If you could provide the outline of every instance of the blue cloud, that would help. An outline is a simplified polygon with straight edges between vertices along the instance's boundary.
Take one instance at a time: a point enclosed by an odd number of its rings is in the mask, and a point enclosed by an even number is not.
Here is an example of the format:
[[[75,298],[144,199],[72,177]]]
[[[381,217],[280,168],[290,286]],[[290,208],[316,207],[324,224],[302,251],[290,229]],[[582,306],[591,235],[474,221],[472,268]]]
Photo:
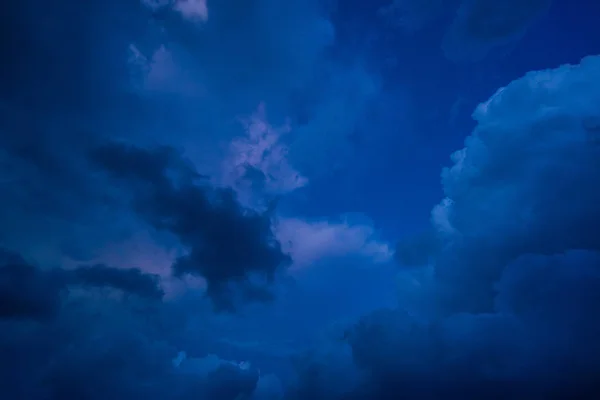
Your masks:
[[[600,271],[600,244],[593,232],[600,219],[597,207],[599,200],[600,148],[594,140],[594,123],[600,114],[598,76],[600,57],[587,57],[577,65],[565,65],[555,69],[531,72],[501,89],[487,101],[479,105],[473,115],[478,125],[465,142],[465,148],[452,155],[454,165],[444,170],[442,177],[446,199],[432,210],[433,233],[427,232],[414,240],[407,240],[399,248],[399,260],[404,264],[411,264],[433,273],[419,273],[419,268],[400,271],[401,281],[414,281],[413,293],[407,295],[407,285],[399,286],[399,307],[366,315],[349,328],[345,336],[352,349],[353,362],[369,376],[358,389],[346,383],[347,393],[334,399],[383,399],[389,396],[415,398],[447,398],[453,396],[511,398],[523,396],[587,396],[598,391],[595,377],[600,370],[597,340],[599,325],[596,320]]]

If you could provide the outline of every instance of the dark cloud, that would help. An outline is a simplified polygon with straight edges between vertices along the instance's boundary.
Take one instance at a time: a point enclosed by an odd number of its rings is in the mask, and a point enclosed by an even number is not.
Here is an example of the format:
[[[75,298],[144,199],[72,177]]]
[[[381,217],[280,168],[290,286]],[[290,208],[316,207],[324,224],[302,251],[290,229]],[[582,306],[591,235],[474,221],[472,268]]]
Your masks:
[[[164,292],[160,286],[160,281],[157,275],[145,273],[136,268],[120,269],[111,267],[101,264],[87,266],[82,266],[67,272],[69,282],[92,287],[109,287],[121,290],[126,293],[136,294],[145,297],[153,299],[162,299]]]
[[[231,189],[215,189],[206,184],[195,182],[198,175],[169,149],[151,150],[115,144],[96,149],[92,156],[93,160],[112,174],[127,181],[133,188],[134,206],[139,214],[155,228],[173,233],[188,250],[188,254],[177,259],[173,266],[173,272],[177,275],[191,274],[203,277],[207,284],[207,294],[219,309],[233,310],[238,300],[265,301],[271,298],[267,285],[273,282],[278,271],[291,262],[290,257],[282,252],[281,246],[274,236],[271,225],[270,215],[256,212],[240,205]]]
[[[19,319],[45,319],[53,317],[60,307],[62,283],[59,274],[55,274],[51,271],[43,271],[26,261],[19,255],[4,249],[0,248],[0,318]]]
[[[478,124],[463,148],[452,156],[454,166],[443,171],[442,180],[446,197],[432,212],[433,234],[420,235],[401,244],[397,256],[403,264],[423,265],[422,269],[403,269],[398,273],[403,282],[412,282],[411,293],[406,293],[408,286],[400,285],[398,308],[369,313],[348,329],[345,338],[351,348],[354,365],[363,372],[362,381],[326,383],[304,380],[304,386],[316,394],[311,398],[364,399],[412,398],[438,399],[459,397],[508,399],[517,398],[594,398],[599,394],[600,358],[598,312],[600,285],[600,243],[595,232],[600,220],[597,205],[600,201],[600,147],[589,139],[590,122],[600,115],[599,57],[587,57],[578,64],[530,73],[512,82],[478,107],[473,116]],[[326,355],[309,364],[315,377],[341,367]],[[328,385],[343,385],[335,396],[326,395]],[[308,367],[300,368],[300,377],[305,376]]]
[[[106,287],[152,299],[162,299],[164,294],[157,276],[145,273],[137,269],[124,269],[111,267],[104,265],[83,266],[70,270],[58,268],[48,269],[42,269],[26,260],[18,254],[4,249],[0,249],[0,318],[15,319],[47,320],[54,318],[61,308],[62,301],[68,294],[68,286]]]
[[[238,364],[215,358],[181,360],[177,358],[177,345],[182,342],[173,329],[179,325],[175,305],[155,301],[163,295],[156,285],[155,277],[146,275],[137,270],[114,269],[106,266],[80,267],[74,270],[56,269],[46,270],[28,263],[15,253],[3,250],[0,254],[0,354],[0,383],[3,398],[47,399],[73,398],[96,399],[109,398],[118,399],[142,398],[157,399],[189,399],[203,397],[235,400],[241,395],[250,396],[256,388],[259,378],[256,370],[248,365]],[[115,297],[105,292],[70,291],[76,284],[80,287],[98,286],[114,288],[142,296],[136,300],[130,297]]]

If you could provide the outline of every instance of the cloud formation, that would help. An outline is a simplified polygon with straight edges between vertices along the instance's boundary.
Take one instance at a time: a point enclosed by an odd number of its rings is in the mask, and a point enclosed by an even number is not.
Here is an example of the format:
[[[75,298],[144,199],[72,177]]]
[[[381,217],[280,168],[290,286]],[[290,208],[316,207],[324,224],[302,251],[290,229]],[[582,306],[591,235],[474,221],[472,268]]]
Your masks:
[[[600,372],[600,349],[597,342],[600,326],[596,320],[600,282],[600,245],[594,232],[600,218],[597,207],[599,200],[600,148],[593,138],[594,123],[600,115],[599,56],[585,58],[579,64],[532,72],[502,88],[487,101],[479,105],[473,115],[478,125],[465,142],[465,148],[452,155],[453,166],[444,170],[442,180],[446,197],[432,212],[432,225],[435,230],[401,245],[399,257],[400,262],[422,267],[399,272],[406,282],[414,280],[413,293],[407,294],[407,285],[400,285],[398,308],[370,313],[348,329],[344,337],[351,347],[353,362],[364,375],[358,388],[348,382],[335,397],[327,395],[327,383],[318,383],[314,398],[363,399],[384,399],[390,396],[432,399],[454,397],[534,398],[591,397],[600,391],[596,378]],[[330,356],[324,356],[305,368],[325,369]]]
[[[339,222],[323,220],[307,221],[297,218],[286,218],[279,220],[274,232],[281,242],[283,247],[292,256],[294,268],[304,268],[324,260],[343,257],[350,255],[362,257],[369,262],[379,263],[388,261],[391,257],[391,252],[386,243],[378,239],[373,226],[345,221]]]
[[[492,284],[499,276],[505,264],[522,254],[553,254],[572,249],[600,250],[600,243],[593,233],[600,214],[594,205],[600,200],[600,193],[593,183],[600,178],[598,146],[590,140],[590,122],[599,116],[596,104],[600,96],[600,87],[597,82],[598,57],[588,57],[578,65],[566,65],[553,70],[533,72],[503,88],[475,110],[473,116],[477,122],[474,132],[465,142],[466,147],[453,155],[454,166],[443,171],[442,180],[446,199],[436,207],[432,215],[433,223],[445,238],[448,249],[438,257],[437,275],[456,289],[454,301],[465,300],[483,310],[489,309],[493,295]],[[459,257],[463,262],[458,271],[452,257]]]
[[[94,162],[114,176],[133,188],[133,208],[153,227],[173,234],[188,251],[187,255],[179,257],[172,266],[176,275],[195,274],[205,279],[207,284],[206,293],[219,309],[235,310],[237,300],[268,300],[270,296],[267,285],[273,282],[278,271],[290,263],[290,257],[283,252],[272,231],[270,215],[257,213],[240,205],[231,189],[216,189],[196,181],[200,177],[190,165],[186,165],[172,149],[165,148],[154,151],[120,144],[112,144],[96,149],[91,157]]]
[[[243,395],[252,395],[261,379],[257,370],[247,363],[227,361],[214,356],[187,357],[177,350],[178,343],[183,344],[176,329],[181,329],[177,303],[162,303],[162,296],[153,278],[136,270],[118,269],[103,266],[81,267],[74,270],[62,268],[47,269],[28,263],[18,254],[3,250],[0,254],[0,350],[4,356],[0,359],[0,381],[3,396],[9,398],[50,399],[67,397],[92,399],[109,397],[116,399],[138,398],[183,399],[214,397],[233,400]],[[80,290],[91,286],[109,287],[140,297],[112,296],[112,292]],[[258,393],[268,394],[274,383],[262,382]]]
[[[434,398],[463,397],[531,398],[576,397],[597,390],[600,327],[597,323],[600,254],[598,238],[600,94],[599,57],[590,57],[575,65],[527,74],[499,91],[473,113],[477,126],[442,176],[444,197],[431,213],[431,229],[398,245],[397,305],[362,316],[356,323],[339,322],[380,305],[394,282],[386,267],[393,254],[372,222],[325,216],[346,211],[297,201],[306,186],[322,179],[348,161],[358,164],[360,147],[350,148],[348,137],[363,127],[371,135],[386,123],[365,116],[387,84],[352,43],[339,43],[329,9],[320,1],[143,1],[73,2],[49,6],[30,0],[3,5],[2,43],[8,48],[0,94],[0,221],[0,329],[0,397],[33,399],[215,399],[233,400]],[[472,60],[517,37],[550,2],[466,1],[443,46],[452,60]],[[401,16],[417,16],[407,27],[416,29],[434,16],[436,1],[406,3],[399,4]],[[175,296],[165,296],[169,282],[162,264],[177,277],[195,276],[205,285],[187,286]],[[142,232],[136,257],[114,249],[136,241]],[[332,322],[335,326],[326,338],[314,338],[316,330]],[[276,279],[296,266],[294,278]],[[305,356],[287,357],[315,345]]]
[[[151,299],[162,299],[164,292],[160,286],[159,276],[145,273],[137,268],[119,269],[100,264],[87,266],[81,266],[75,269],[66,272],[68,282],[91,287],[108,287],[121,290],[125,293],[137,294],[137,295]]]
[[[50,6],[34,0],[3,5],[2,43],[6,58],[0,93],[0,245],[6,248],[0,258],[0,397],[36,399],[82,398],[91,399],[279,399],[285,394],[283,379],[273,374],[285,371],[287,353],[297,348],[287,340],[318,326],[305,315],[309,328],[294,326],[306,307],[300,296],[291,300],[293,311],[279,323],[280,309],[244,307],[245,316],[214,313],[210,305],[231,311],[250,301],[267,302],[280,287],[275,278],[291,262],[273,224],[280,210],[255,210],[240,204],[241,190],[226,188],[220,180],[224,158],[232,153],[235,166],[247,170],[237,179],[259,181],[262,172],[267,182],[259,195],[288,194],[308,182],[308,172],[318,177],[329,154],[333,154],[366,110],[366,104],[377,95],[373,76],[356,60],[339,60],[330,53],[335,37],[333,25],[321,1],[261,2],[138,1],[68,2]],[[159,264],[167,264],[176,276],[196,275],[206,285],[184,285],[180,294],[165,296],[171,282]],[[350,227],[351,253],[374,247],[370,226]],[[257,354],[258,364],[269,366],[262,373],[238,354]],[[332,247],[341,258],[347,250],[339,237]],[[311,106],[314,102],[336,111],[335,117]],[[250,327],[261,345],[247,345]],[[264,101],[271,123],[255,108]],[[129,252],[118,248],[132,242],[140,247]],[[322,143],[328,143],[328,150],[313,158]],[[157,261],[155,247],[169,254]],[[331,227],[320,223],[315,226],[327,233]],[[333,225],[336,232],[348,228],[343,224]],[[291,126],[290,135],[276,129]],[[295,209],[285,215],[294,222]],[[236,158],[242,153],[249,157],[241,162]],[[305,229],[311,236],[321,231]],[[189,356],[178,360],[182,350]]]
[[[25,260],[20,254],[0,248],[0,318],[17,319],[47,320],[55,317],[61,306],[64,294],[71,288],[78,287],[91,287],[108,288],[112,290],[118,290],[123,293],[137,295],[147,299],[162,300],[163,294],[157,275],[147,274],[136,268],[116,268],[103,265],[82,266],[72,269],[57,268],[43,269]]]

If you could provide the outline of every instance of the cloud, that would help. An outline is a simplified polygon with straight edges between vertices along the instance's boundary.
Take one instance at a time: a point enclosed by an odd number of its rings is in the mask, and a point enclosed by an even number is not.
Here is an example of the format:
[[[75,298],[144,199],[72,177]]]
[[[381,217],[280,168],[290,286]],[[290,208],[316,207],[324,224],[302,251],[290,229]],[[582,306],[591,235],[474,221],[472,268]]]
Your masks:
[[[104,265],[81,266],[74,269],[55,268],[51,269],[42,269],[36,265],[27,261],[17,253],[4,249],[0,249],[0,318],[19,319],[46,320],[54,318],[60,309],[63,298],[68,292],[68,288],[81,287],[102,287],[119,290],[127,294],[135,294],[150,299],[161,300],[164,294],[157,276],[145,273],[135,268],[128,269],[111,267]]]
[[[0,139],[1,144],[0,183],[7,195],[2,198],[1,217],[5,223],[0,231],[2,241],[36,258],[60,260],[65,254],[82,262],[97,258],[97,248],[132,235],[137,228],[117,199],[121,197],[101,179],[96,179],[85,164],[83,155],[98,144],[116,138],[142,144],[159,143],[183,148],[204,171],[220,168],[222,160],[222,145],[230,143],[237,132],[232,123],[239,115],[246,115],[263,100],[275,106],[269,109],[276,118],[287,113],[289,98],[318,74],[326,51],[334,42],[333,27],[325,11],[315,2],[260,2],[250,5],[233,0],[211,4],[211,18],[201,24],[189,24],[176,17],[174,6],[187,7],[201,2],[154,2],[149,14],[147,1],[71,3],[68,14],[60,8],[44,10],[27,1],[5,6],[10,22],[3,25],[7,61],[5,83],[2,87]],[[50,53],[59,62],[41,69]]]
[[[175,110],[186,109],[192,95],[195,108],[178,119],[178,124],[201,112],[201,127],[180,143],[192,161],[210,174],[216,184],[233,187],[241,204],[261,211],[274,205],[277,200],[308,185],[313,176],[319,178],[332,172],[331,165],[342,165],[350,160],[349,136],[361,121],[369,105],[379,94],[379,80],[359,61],[341,62],[327,55],[335,40],[333,25],[322,6],[316,2],[289,2],[284,5],[269,1],[251,6],[239,6],[234,0],[209,5],[212,17],[199,30],[166,24],[161,45],[152,56],[142,55],[134,58],[133,65],[142,70],[143,95],[152,98],[164,98],[176,104]],[[372,254],[373,258],[385,258],[385,249],[374,249],[379,243],[365,239],[370,243],[350,245],[349,254]],[[219,168],[205,158],[212,153]],[[345,237],[365,235],[370,234],[349,232]],[[219,137],[204,140],[215,131]],[[335,256],[343,256],[341,250],[335,247]],[[310,246],[297,243],[294,248]],[[289,217],[277,212],[280,219]],[[355,231],[370,228],[358,226]],[[299,234],[293,240],[304,240]],[[290,219],[298,211],[292,209]],[[318,222],[313,231],[321,229]],[[334,256],[323,254],[323,258]]]
[[[486,0],[465,0],[459,8],[453,21],[446,33],[443,40],[442,49],[449,59],[456,62],[476,61],[484,57],[495,47],[507,44],[514,41],[522,36],[531,23],[550,6],[551,0],[504,1]]]
[[[127,293],[137,294],[152,299],[162,299],[164,292],[160,286],[158,275],[148,274],[143,272],[137,268],[120,269],[114,268],[101,264],[82,266],[68,272],[68,277],[71,282],[81,285],[102,287],[107,286],[115,289],[119,289]]]
[[[14,318],[19,319],[23,318],[44,319],[54,316],[59,308],[62,285],[61,280],[50,271],[42,271],[25,261],[19,254],[0,248],[0,318]]]
[[[596,183],[600,178],[600,149],[591,132],[600,113],[599,56],[584,58],[580,64],[529,73],[506,86],[477,108],[473,115],[477,125],[465,142],[465,148],[452,155],[453,166],[444,170],[442,180],[446,198],[433,209],[431,221],[434,230],[402,244],[398,256],[402,262],[422,266],[400,272],[401,281],[398,307],[374,312],[349,325],[344,337],[352,351],[353,364],[366,374],[366,379],[357,387],[350,382],[334,382],[342,393],[333,399],[386,399],[392,392],[396,397],[419,398],[477,397],[514,398],[593,397],[600,389],[595,378],[600,371],[600,349],[595,338],[600,334],[596,316],[600,283],[600,247],[594,227],[600,222],[599,208],[600,192]],[[311,363],[315,376],[328,367],[325,359]],[[324,393],[330,383],[322,382],[317,385],[317,393]],[[312,398],[333,398],[316,395]]]
[[[446,236],[448,250],[440,254],[436,269],[439,277],[456,289],[456,300],[480,296],[468,300],[470,304],[489,308],[493,296],[492,284],[499,276],[506,263],[524,253],[551,254],[572,249],[600,250],[600,243],[593,234],[595,222],[600,216],[596,207],[600,194],[593,183],[600,178],[598,155],[599,148],[590,139],[589,127],[586,122],[599,116],[599,110],[593,106],[600,98],[600,88],[597,81],[598,57],[588,57],[578,65],[566,65],[553,70],[533,72],[501,89],[488,101],[480,105],[473,114],[478,126],[465,142],[466,147],[453,155],[454,166],[443,170],[442,179],[446,198],[433,215],[434,221],[445,220],[440,228]],[[456,258],[464,260],[458,271],[456,265]]]
[[[278,200],[285,201],[285,196],[294,192],[309,184],[309,180],[293,167],[289,154],[289,146],[283,141],[283,135],[290,132],[290,127],[286,125],[277,129],[270,125],[266,118],[265,106],[261,104],[256,112],[244,121],[245,135],[235,139],[230,143],[228,154],[223,163],[221,183],[234,188],[242,203],[256,209],[277,212],[276,208]],[[293,261],[293,268],[303,268],[323,261],[352,256],[357,256],[374,263],[387,262],[391,257],[391,251],[386,243],[378,238],[372,224],[341,217],[339,222],[322,219],[309,220],[278,213],[274,234],[285,252],[290,254]]]
[[[307,221],[297,218],[284,218],[279,220],[275,229],[275,234],[281,242],[284,250],[291,255],[294,268],[304,268],[323,260],[351,256],[358,256],[375,263],[385,262],[391,259],[391,251],[385,242],[379,240],[373,227],[369,225],[353,224],[348,221],[338,222],[333,222],[325,220],[317,221]]]
[[[289,256],[283,252],[272,231],[270,215],[257,213],[240,205],[233,191],[228,189],[215,189],[197,182],[199,175],[170,149],[164,148],[153,151],[120,144],[112,144],[97,149],[92,155],[92,160],[112,175],[133,187],[133,208],[154,228],[171,233],[188,249],[188,254],[180,257],[173,263],[173,270],[176,275],[192,274],[202,276],[207,282],[207,294],[219,309],[234,310],[236,303],[235,299],[264,301],[271,298],[267,288],[274,280],[277,273],[290,262]]]
[[[250,193],[254,195],[279,195],[288,193],[300,188],[307,184],[308,180],[292,167],[288,159],[288,147],[283,140],[282,136],[290,130],[289,125],[277,128],[270,125],[266,118],[265,105],[261,104],[256,112],[251,115],[248,119],[243,121],[245,136],[235,138],[229,145],[229,153],[224,162],[224,183],[235,188],[238,193]]]

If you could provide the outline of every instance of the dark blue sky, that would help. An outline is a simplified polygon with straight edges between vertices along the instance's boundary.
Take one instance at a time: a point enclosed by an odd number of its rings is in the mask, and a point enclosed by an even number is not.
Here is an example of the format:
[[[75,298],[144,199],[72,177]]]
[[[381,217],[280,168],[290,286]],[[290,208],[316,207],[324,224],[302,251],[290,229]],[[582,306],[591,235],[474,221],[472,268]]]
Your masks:
[[[600,146],[600,3],[592,1],[541,0],[286,0],[130,0],[46,2],[28,0],[2,5],[0,87],[0,398],[36,400],[85,399],[319,400],[496,398],[501,399],[594,398],[600,391],[600,297]]]

